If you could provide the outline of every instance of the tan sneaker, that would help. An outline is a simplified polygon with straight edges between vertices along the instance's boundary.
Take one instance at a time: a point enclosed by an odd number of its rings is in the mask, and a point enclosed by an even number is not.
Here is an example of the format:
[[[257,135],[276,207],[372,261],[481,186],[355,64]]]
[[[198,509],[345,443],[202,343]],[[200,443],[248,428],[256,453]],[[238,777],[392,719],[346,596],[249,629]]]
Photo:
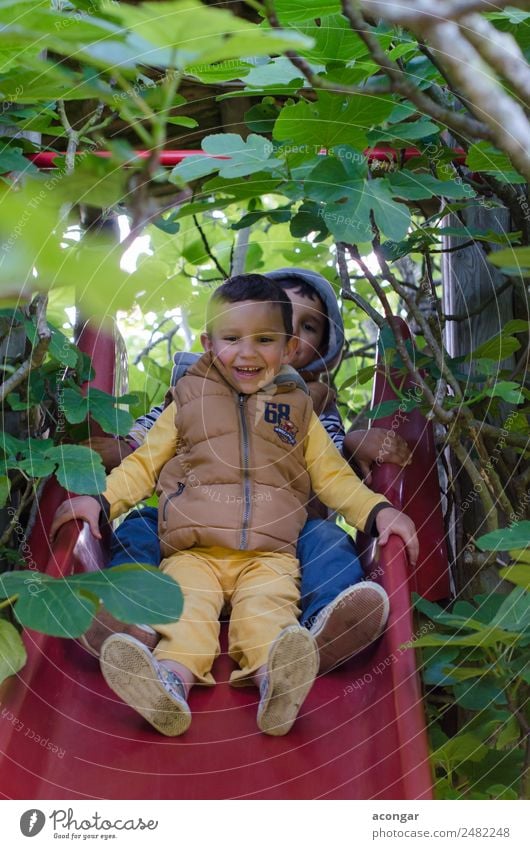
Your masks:
[[[159,634],[147,625],[135,625],[125,623],[119,620],[106,610],[102,604],[99,609],[90,627],[78,640],[83,647],[94,656],[99,658],[104,641],[110,636],[117,633],[130,635],[145,645],[149,650],[153,651],[159,640]]]
[[[384,629],[389,615],[389,599],[384,589],[374,582],[362,581],[339,594],[336,598],[320,611],[309,631],[316,641],[320,657],[320,672],[326,672],[358,654],[380,636]]]
[[[309,631],[296,624],[283,629],[271,646],[267,666],[267,674],[260,685],[260,699],[257,716],[257,723],[260,730],[269,735],[280,736],[287,734],[294,723],[301,707],[313,684],[318,671],[318,654],[316,644]]]
[[[109,687],[125,702],[142,716],[158,731],[167,736],[179,736],[187,730],[191,723],[191,712],[187,702],[184,684],[178,675],[164,664],[158,662],[144,644],[126,634],[115,634],[106,640],[102,646],[100,664],[102,673]]]

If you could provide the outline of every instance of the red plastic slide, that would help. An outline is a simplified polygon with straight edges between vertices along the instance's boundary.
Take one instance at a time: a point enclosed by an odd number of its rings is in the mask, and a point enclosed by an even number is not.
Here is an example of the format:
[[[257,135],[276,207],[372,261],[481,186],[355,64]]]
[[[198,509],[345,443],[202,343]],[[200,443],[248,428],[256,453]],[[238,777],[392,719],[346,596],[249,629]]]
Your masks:
[[[395,505],[406,509],[421,530],[421,562],[411,579],[401,543],[395,536],[368,567],[371,579],[381,581],[391,598],[389,626],[378,644],[341,668],[318,679],[291,734],[277,739],[260,734],[256,728],[257,691],[231,688],[227,683],[232,663],[224,652],[213,669],[218,685],[214,688],[195,688],[190,699],[194,718],[190,731],[178,739],[160,736],[109,690],[99,672],[98,662],[75,642],[28,632],[24,634],[29,660],[20,674],[10,679],[0,692],[0,794],[11,799],[323,799],[431,799],[432,791],[423,708],[413,650],[401,648],[416,633],[410,606],[410,590],[414,588],[431,598],[448,596],[447,567],[431,426],[416,412],[379,421],[377,425],[396,429],[414,449],[413,464],[402,470],[392,466],[381,466],[374,475],[375,488],[388,493]],[[53,513],[64,495],[56,486],[49,486],[41,502],[41,513],[30,543],[38,566],[54,576],[99,567],[104,561],[104,549],[74,522],[64,527],[52,551],[46,536]],[[113,351],[89,331],[83,345],[93,357],[98,388],[113,390]],[[374,400],[391,397],[390,388],[378,374]]]

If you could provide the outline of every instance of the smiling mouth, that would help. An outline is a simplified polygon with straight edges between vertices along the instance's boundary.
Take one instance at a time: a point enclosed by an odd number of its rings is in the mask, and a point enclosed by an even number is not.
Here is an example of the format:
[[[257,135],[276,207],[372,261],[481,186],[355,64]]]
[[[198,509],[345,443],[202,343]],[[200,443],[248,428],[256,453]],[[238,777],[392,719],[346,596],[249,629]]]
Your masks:
[[[261,367],[239,367],[235,366],[235,371],[242,374],[251,376],[256,374],[261,371]]]

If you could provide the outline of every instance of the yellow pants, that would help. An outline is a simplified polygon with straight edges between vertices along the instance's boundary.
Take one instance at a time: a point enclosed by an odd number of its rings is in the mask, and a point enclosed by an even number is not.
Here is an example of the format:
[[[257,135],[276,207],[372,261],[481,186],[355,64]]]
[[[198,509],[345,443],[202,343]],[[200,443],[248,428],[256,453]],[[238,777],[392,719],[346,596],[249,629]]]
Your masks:
[[[236,684],[250,684],[249,676],[267,661],[270,646],[283,628],[296,623],[299,612],[298,603],[300,598],[298,561],[292,556],[279,552],[258,552],[238,551],[217,547],[204,548],[197,547],[162,560],[160,568],[179,583],[184,597],[183,614],[178,622],[155,626],[162,637],[154,653],[158,660],[175,660],[189,668],[202,684],[215,684],[210,668],[219,653],[219,616],[225,603],[230,602],[229,653],[241,668],[232,673],[230,681]]]

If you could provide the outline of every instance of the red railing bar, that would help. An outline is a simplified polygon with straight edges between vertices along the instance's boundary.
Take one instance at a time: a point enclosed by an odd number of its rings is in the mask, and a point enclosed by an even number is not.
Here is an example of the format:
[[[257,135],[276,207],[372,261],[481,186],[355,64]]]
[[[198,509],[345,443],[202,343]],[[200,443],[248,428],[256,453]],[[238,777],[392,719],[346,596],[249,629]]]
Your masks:
[[[423,155],[419,149],[413,147],[401,149],[377,147],[365,149],[364,154],[369,161],[380,161],[407,162],[411,159],[419,157]],[[160,165],[165,166],[174,166],[189,157],[198,155],[205,156],[210,156],[201,150],[163,150],[160,155]],[[57,167],[55,162],[57,158],[66,156],[64,152],[48,151],[39,151],[41,152],[27,154],[27,158],[40,168],[45,169]],[[453,160],[461,164],[465,162],[465,150],[456,147],[453,152]],[[92,154],[100,158],[111,158],[113,152],[106,150],[96,150]],[[146,150],[135,150],[134,157],[141,159],[146,159],[150,156],[150,152]],[[77,151],[76,156],[84,156],[86,151]],[[321,153],[325,153],[325,149],[322,149]]]

